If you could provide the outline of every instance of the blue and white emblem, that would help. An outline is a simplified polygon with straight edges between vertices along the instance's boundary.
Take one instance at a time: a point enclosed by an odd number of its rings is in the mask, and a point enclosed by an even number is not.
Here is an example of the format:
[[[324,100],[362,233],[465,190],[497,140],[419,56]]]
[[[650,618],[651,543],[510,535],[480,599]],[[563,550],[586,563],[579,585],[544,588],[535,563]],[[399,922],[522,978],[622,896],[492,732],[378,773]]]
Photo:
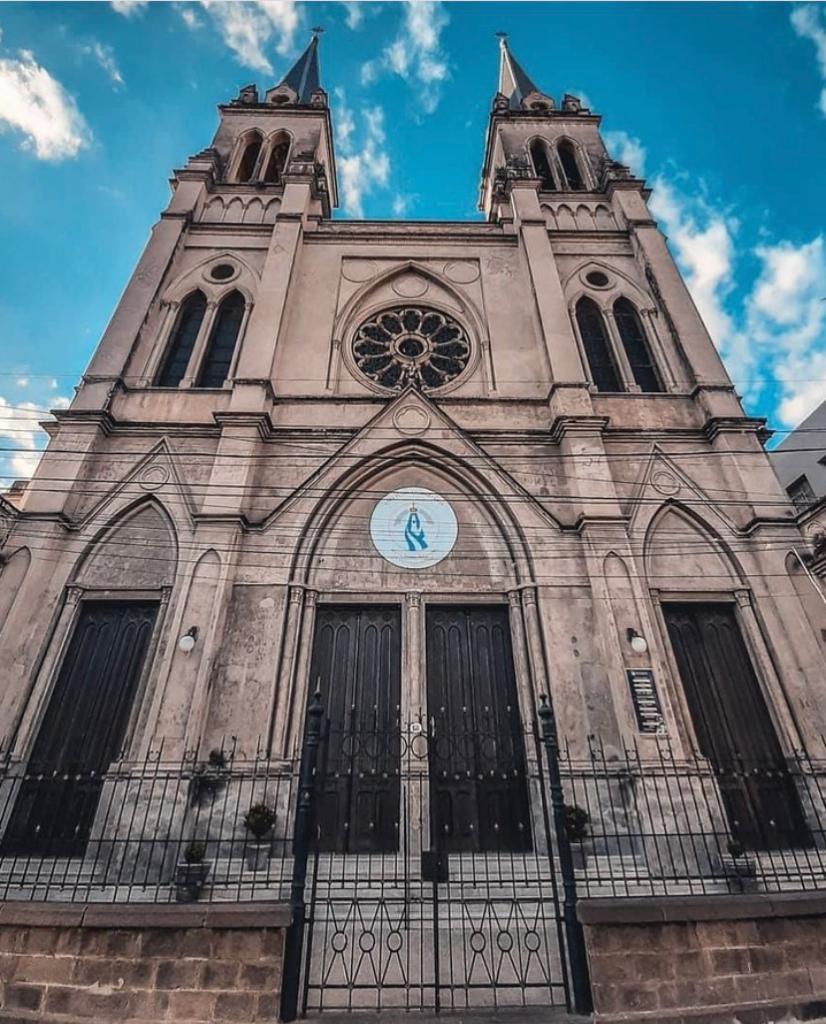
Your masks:
[[[370,534],[377,551],[390,563],[402,568],[426,568],[438,563],[450,553],[457,539],[458,527],[456,516],[450,504],[439,495],[425,488],[401,488],[383,497],[375,506],[370,520]]]

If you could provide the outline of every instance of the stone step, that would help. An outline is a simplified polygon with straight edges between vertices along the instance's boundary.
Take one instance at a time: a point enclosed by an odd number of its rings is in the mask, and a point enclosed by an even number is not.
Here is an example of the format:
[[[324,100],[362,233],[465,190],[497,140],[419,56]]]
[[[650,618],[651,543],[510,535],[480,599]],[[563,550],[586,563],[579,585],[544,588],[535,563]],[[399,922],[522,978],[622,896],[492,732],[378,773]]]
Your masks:
[[[358,1008],[350,1013],[337,1011],[319,1013],[308,1013],[306,1020],[321,1024],[524,1024],[588,1024],[594,1018],[570,1014],[561,1007],[511,1007],[465,1010],[447,1010],[437,1014],[427,1011],[373,1010],[367,1011]]]

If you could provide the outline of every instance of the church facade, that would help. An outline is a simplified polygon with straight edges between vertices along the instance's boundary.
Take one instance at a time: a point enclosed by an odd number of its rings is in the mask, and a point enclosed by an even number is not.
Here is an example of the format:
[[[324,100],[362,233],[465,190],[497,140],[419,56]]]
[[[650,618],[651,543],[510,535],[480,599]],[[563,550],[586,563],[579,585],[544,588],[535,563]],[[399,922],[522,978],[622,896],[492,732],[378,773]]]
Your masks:
[[[331,109],[321,86],[315,37],[284,81],[261,96],[250,86],[223,107],[213,143],[173,173],[172,193],[68,409],[57,413],[47,449],[19,507],[7,514],[0,592],[0,729],[11,761],[107,772],[159,752],[170,761],[231,746],[237,758],[297,759],[301,754],[307,705],[318,690],[328,726],[413,737],[485,730],[501,748],[532,727],[542,695],[548,695],[556,736],[573,761],[586,762],[596,746],[608,763],[632,749],[653,763],[665,739],[676,761],[701,760],[714,772],[746,753],[780,767],[795,750],[823,755],[826,611],[811,579],[794,577],[789,555],[806,548],[794,511],[764,452],[764,423],[746,414],[647,204],[648,187],[607,154],[597,116],[568,94],[558,102],[535,86],[502,42],[499,82],[484,141],[479,221],[361,221],[333,218],[337,192]],[[447,815],[453,853],[516,851],[533,796],[510,784],[467,791],[432,776],[419,815]],[[331,788],[326,849],[343,854],[392,852],[399,844],[398,790],[367,793],[363,785],[345,815],[343,789]],[[809,812],[790,791],[742,784],[722,802],[734,838],[771,834],[769,846],[794,848]],[[32,830],[46,812],[35,807],[19,828]]]

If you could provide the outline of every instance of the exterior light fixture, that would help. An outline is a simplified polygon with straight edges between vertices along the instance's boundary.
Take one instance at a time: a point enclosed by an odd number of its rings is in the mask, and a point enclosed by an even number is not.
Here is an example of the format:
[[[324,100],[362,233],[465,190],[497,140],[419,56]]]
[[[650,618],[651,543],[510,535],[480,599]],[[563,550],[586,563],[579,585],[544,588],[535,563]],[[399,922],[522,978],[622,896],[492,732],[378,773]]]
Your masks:
[[[191,626],[180,638],[178,642],[178,649],[183,653],[188,654],[194,649],[198,635],[198,626]]]
[[[644,637],[636,631],[632,626],[627,629],[627,638],[634,653],[642,655],[648,652],[648,644]]]

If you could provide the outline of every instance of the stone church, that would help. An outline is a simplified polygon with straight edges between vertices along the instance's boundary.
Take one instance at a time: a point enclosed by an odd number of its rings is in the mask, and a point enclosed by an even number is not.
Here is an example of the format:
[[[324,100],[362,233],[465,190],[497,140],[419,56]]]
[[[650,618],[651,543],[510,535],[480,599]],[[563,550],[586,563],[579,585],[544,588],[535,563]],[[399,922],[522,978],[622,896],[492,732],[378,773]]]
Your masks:
[[[571,765],[638,764],[700,765],[722,792],[714,833],[734,850],[820,849],[819,805],[783,773],[791,757],[823,758],[826,609],[813,576],[796,571],[807,543],[764,451],[765,423],[746,414],[649,208],[647,185],[607,154],[598,117],[572,94],[555,99],[535,85],[502,38],[498,84],[484,141],[477,221],[369,221],[338,218],[333,124],[315,37],[282,82],[262,94],[251,85],[221,107],[213,142],[173,173],[171,195],[67,410],[56,412],[47,449],[22,498],[5,504],[0,593],[0,728],[7,766],[26,773],[21,789],[4,789],[5,855],[82,860],[96,836],[108,778],[147,763],[174,765],[231,749],[234,763],[298,764],[314,692],[337,758],[354,734],[400,738],[330,776],[320,795],[315,864],[343,863],[398,863],[404,849],[420,857],[410,877],[466,920],[469,947],[438,969],[447,934],[439,923],[419,944],[417,969],[397,982],[420,1009],[436,961],[435,1008],[475,1005],[468,992],[508,987],[497,968],[478,985],[467,956],[486,957],[486,933],[457,874],[502,861],[484,913],[528,905],[531,872],[577,835],[538,834],[544,762],[533,743],[542,706],[568,808],[588,797],[592,840],[619,819],[593,784],[571,797]],[[317,921],[313,956],[358,941],[374,972],[369,985],[357,968],[304,965],[304,1010],[325,1009],[324,990],[393,987],[372,959],[372,943],[385,939],[389,958],[403,934],[389,919],[382,935],[374,909],[412,901],[396,888],[376,898],[361,937],[334,926],[336,887],[358,908],[344,869]],[[25,788],[37,774],[99,778],[81,802]],[[588,948],[600,1020],[626,1007],[602,975],[597,944]],[[535,922],[506,928],[499,923],[498,956],[520,943],[533,956],[542,939]],[[632,844],[614,838],[598,850],[628,865]],[[510,986],[522,994],[540,976],[514,966]],[[671,1020],[658,994],[634,1008]],[[337,1009],[387,1003],[360,997],[329,1002]],[[781,781],[750,782],[753,766],[768,767]],[[602,923],[581,913],[589,944]],[[447,769],[433,769],[441,740]]]

